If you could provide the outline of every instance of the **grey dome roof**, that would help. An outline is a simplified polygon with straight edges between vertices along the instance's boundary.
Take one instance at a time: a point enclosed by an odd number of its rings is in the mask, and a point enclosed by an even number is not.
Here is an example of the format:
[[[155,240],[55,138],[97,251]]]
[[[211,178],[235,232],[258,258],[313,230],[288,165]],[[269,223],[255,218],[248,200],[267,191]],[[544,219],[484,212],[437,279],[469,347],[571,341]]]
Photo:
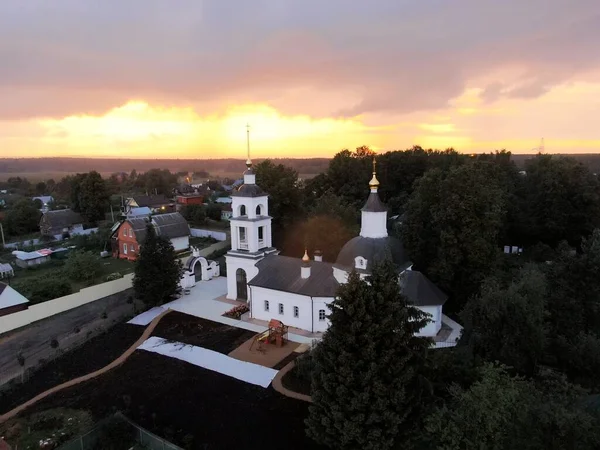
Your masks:
[[[246,197],[259,197],[268,195],[257,185],[255,184],[242,184],[236,191],[232,192],[231,196]]]
[[[346,243],[338,255],[335,266],[341,268],[348,270],[355,268],[355,258],[361,256],[367,260],[366,272],[370,272],[375,264],[383,261],[389,257],[395,265],[402,268],[406,268],[411,264],[407,254],[400,240],[390,236],[382,238],[369,238],[357,236]]]

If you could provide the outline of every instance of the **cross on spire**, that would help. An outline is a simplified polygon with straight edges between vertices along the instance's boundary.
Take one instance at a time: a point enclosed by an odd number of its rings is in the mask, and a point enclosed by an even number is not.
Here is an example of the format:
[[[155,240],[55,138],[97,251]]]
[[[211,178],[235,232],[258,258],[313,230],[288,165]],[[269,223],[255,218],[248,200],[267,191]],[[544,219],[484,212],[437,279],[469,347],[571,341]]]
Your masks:
[[[369,183],[369,186],[371,190],[371,192],[377,192],[377,190],[379,186],[379,182],[376,176],[376,159],[375,155],[373,156],[372,167],[373,167],[372,178]]]
[[[247,133],[247,158],[246,165],[248,168],[248,169],[252,166],[252,162],[250,156],[250,125],[248,124],[246,125]]]

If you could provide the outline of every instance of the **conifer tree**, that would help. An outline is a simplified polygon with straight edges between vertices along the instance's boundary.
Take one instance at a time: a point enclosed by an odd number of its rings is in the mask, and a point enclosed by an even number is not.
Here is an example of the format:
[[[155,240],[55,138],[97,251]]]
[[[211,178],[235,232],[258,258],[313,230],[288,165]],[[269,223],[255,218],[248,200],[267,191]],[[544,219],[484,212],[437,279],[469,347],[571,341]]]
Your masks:
[[[133,283],[136,296],[148,305],[153,306],[159,305],[169,300],[177,291],[182,273],[182,264],[177,258],[172,244],[167,240],[156,235],[154,227],[149,223],[146,230],[146,236],[141,247],[135,266],[135,273]]]
[[[362,281],[356,272],[351,273],[347,283],[339,288],[336,298],[330,306],[330,325],[321,342],[313,351],[314,365],[311,394],[313,402],[309,409],[309,416],[306,421],[308,435],[314,440],[331,448],[344,449],[385,450],[406,439],[417,415],[420,403],[419,375],[432,340],[413,335],[428,323],[427,315],[410,305],[401,292],[396,269],[390,261],[373,268],[372,275]]]

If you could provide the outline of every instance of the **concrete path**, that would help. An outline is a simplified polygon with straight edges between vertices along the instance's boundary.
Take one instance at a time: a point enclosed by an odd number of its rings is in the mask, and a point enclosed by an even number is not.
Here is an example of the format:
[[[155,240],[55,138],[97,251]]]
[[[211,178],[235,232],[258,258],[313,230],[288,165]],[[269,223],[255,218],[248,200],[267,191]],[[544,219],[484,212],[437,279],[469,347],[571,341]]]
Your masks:
[[[282,381],[283,376],[295,367],[294,361],[292,361],[278,372],[272,382],[273,388],[280,393],[291,398],[292,398],[312,403],[312,399],[311,396],[292,391],[288,389],[283,386]]]
[[[15,408],[7,413],[0,416],[0,424],[12,418],[34,404],[52,394],[72,386],[99,376],[120,365],[128,359],[131,355],[143,342],[147,340],[159,322],[171,310],[166,310],[156,317],[145,330],[141,337],[128,349],[118,358],[108,365],[96,371],[71,380],[56,386],[38,395],[30,400]]]

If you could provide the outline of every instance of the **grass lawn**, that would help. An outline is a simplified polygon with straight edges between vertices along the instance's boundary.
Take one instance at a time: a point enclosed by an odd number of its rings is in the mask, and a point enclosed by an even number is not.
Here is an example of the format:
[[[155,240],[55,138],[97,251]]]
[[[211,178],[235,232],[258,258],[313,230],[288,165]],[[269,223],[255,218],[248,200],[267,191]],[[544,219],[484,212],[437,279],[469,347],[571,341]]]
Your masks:
[[[162,355],[138,350],[124,364],[101,376],[53,395],[27,410],[27,414],[60,407],[89,410],[95,420],[99,420],[119,410],[142,427],[178,445],[193,438],[193,443],[185,448],[212,449],[249,449],[266,448],[311,449],[321,448],[305,436],[303,421],[307,414],[308,404],[279,394],[271,387],[266,389]],[[164,337],[190,340],[207,348],[224,353],[235,347],[236,343],[243,339],[245,331],[201,319],[171,313],[154,333]],[[53,370],[60,371],[65,379],[80,374],[73,361],[105,359],[100,352],[90,351],[84,346],[72,352],[70,362],[57,360]],[[113,344],[107,339],[103,349],[110,351]],[[2,400],[0,410],[9,409]],[[34,376],[43,377],[44,368]],[[114,332],[124,332],[122,326]]]

